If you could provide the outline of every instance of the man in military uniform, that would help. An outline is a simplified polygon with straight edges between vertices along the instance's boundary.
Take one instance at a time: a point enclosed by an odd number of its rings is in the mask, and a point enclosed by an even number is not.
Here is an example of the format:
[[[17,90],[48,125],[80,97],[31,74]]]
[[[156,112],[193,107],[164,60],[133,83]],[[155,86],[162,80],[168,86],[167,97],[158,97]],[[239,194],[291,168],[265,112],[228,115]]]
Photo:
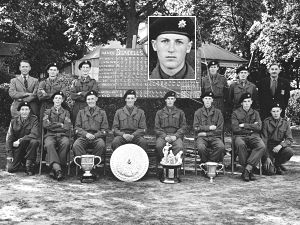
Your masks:
[[[207,92],[211,92],[215,95],[214,96],[213,106],[218,109],[224,114],[224,103],[227,98],[228,90],[228,86],[226,78],[218,73],[219,67],[219,62],[214,60],[213,60],[208,63],[208,72],[207,76],[203,77],[202,80],[201,86],[202,94],[206,93]]]
[[[136,107],[134,104],[137,99],[136,96],[136,92],[133,90],[127,90],[124,96],[124,99],[126,103],[124,107],[117,110],[114,117],[113,126],[112,126],[115,137],[112,142],[112,149],[114,150],[120,146],[124,144],[129,143],[137,144],[145,150],[147,149],[147,142],[143,136],[146,130],[146,120],[145,115],[143,110]]]
[[[258,85],[258,91],[261,107],[261,113],[262,119],[266,119],[265,118],[270,116],[271,109],[274,102],[276,102],[280,104],[282,108],[281,117],[284,118],[285,116],[285,110],[288,104],[288,103],[290,96],[290,86],[289,81],[283,78],[279,77],[279,73],[281,72],[279,64],[274,63],[269,66],[269,71],[270,77],[265,78],[260,81]]]
[[[264,172],[269,175],[277,174],[282,175],[286,168],[282,164],[287,163],[293,155],[293,151],[291,147],[293,140],[291,131],[290,126],[288,121],[280,116],[282,111],[282,109],[279,103],[274,103],[271,110],[271,116],[265,119],[263,123],[262,136],[263,139],[267,148],[266,154],[263,158],[264,167]],[[275,167],[275,170],[271,169]]]
[[[93,90],[94,91],[99,92],[98,85],[95,79],[90,78],[89,74],[91,69],[91,62],[86,60],[82,62],[81,62],[78,67],[80,71],[80,78],[77,79],[72,82],[72,85],[70,91],[72,100],[75,100],[72,112],[72,122],[75,123],[77,115],[79,111],[87,106],[87,104],[85,100],[85,97],[88,92]]]
[[[238,82],[234,83],[231,84],[229,90],[229,103],[231,107],[234,110],[240,107],[240,99],[243,93],[250,93],[253,99],[252,109],[253,108],[258,108],[257,88],[256,85],[246,79],[249,75],[249,70],[248,66],[244,65],[241,65],[236,71],[236,72],[238,76]]]
[[[18,106],[17,110],[20,112],[20,115],[12,119],[9,128],[6,139],[7,163],[7,168],[8,172],[16,172],[22,163],[25,162],[26,170],[26,175],[34,175],[34,164],[36,160],[37,149],[39,146],[39,127],[38,120],[37,116],[31,114],[31,110],[29,102],[21,102]]]
[[[67,155],[69,151],[70,144],[69,135],[71,131],[71,124],[70,115],[68,111],[62,108],[62,104],[64,100],[64,93],[61,91],[52,94],[52,99],[54,104],[51,108],[46,110],[44,114],[43,121],[43,126],[46,131],[44,139],[44,146],[47,152],[48,162],[51,168],[50,176],[55,179],[60,180],[64,179],[62,168],[63,165],[64,167],[67,163]]]
[[[247,181],[254,180],[252,170],[259,162],[265,151],[265,145],[263,141],[260,137],[260,133],[262,125],[262,123],[258,112],[251,108],[252,102],[252,97],[250,93],[243,93],[240,100],[241,107],[232,112],[232,130],[234,137],[233,139],[235,151],[239,152],[238,153],[239,159],[239,164],[244,168],[242,176],[243,180]]]
[[[105,138],[107,134],[108,127],[108,123],[107,118],[105,111],[98,107],[96,103],[98,99],[96,91],[89,91],[86,95],[86,99],[87,105],[84,109],[80,110],[77,116],[76,121],[75,129],[78,137],[73,145],[73,149],[75,156],[80,156],[86,154],[90,154],[95,155],[101,157],[105,149]]]
[[[31,68],[29,61],[23,59],[20,63],[19,69],[21,73],[21,75],[17,75],[16,78],[11,79],[9,89],[9,93],[10,97],[14,100],[11,106],[11,113],[12,117],[18,116],[19,115],[17,109],[20,103],[24,102],[28,102],[29,103],[31,108],[31,112],[36,115],[39,116],[39,109],[37,101],[38,79],[34,78],[29,75]]]
[[[53,101],[52,97],[54,93],[61,91],[65,94],[66,92],[66,85],[58,80],[58,75],[59,71],[57,63],[50,63],[49,65],[48,63],[46,70],[49,75],[47,79],[40,82],[39,85],[37,93],[38,98],[42,104],[41,103],[40,113],[41,117],[44,113],[46,109],[50,109],[53,105]]]
[[[214,162],[222,162],[224,155],[225,151],[225,147],[223,141],[221,140],[222,136],[224,121],[221,111],[212,106],[213,98],[214,96],[212,92],[207,92],[202,95],[202,99],[204,103],[204,106],[196,111],[194,115],[194,119],[193,126],[196,136],[197,134],[196,141],[197,147],[202,163],[209,162],[207,161]]]
[[[170,91],[165,94],[164,99],[166,103],[165,107],[157,112],[155,118],[155,132],[157,137],[156,144],[156,148],[160,158],[163,158],[163,149],[167,142],[171,144],[174,155],[175,155],[180,151],[184,151],[183,146],[183,136],[185,133],[187,128],[186,119],[184,112],[180,109],[174,106],[176,99],[176,94],[174,91]]]
[[[195,79],[195,72],[193,68],[186,62],[186,54],[190,52],[192,48],[195,35],[195,24],[191,17],[150,17],[150,24],[149,33],[151,42],[153,50],[148,53],[151,61],[151,54],[157,54],[157,65],[152,71],[148,79]],[[152,22],[152,19],[156,21]]]

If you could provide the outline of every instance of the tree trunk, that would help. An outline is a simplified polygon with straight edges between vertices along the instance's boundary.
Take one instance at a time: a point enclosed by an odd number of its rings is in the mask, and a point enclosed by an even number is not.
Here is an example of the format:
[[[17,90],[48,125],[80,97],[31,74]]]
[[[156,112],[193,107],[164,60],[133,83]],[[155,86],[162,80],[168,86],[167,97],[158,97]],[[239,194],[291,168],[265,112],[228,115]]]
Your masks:
[[[126,44],[126,48],[132,48],[132,43],[133,35],[137,35],[138,31],[139,19],[138,21],[135,5],[135,0],[130,0],[129,7],[127,14],[127,34]]]

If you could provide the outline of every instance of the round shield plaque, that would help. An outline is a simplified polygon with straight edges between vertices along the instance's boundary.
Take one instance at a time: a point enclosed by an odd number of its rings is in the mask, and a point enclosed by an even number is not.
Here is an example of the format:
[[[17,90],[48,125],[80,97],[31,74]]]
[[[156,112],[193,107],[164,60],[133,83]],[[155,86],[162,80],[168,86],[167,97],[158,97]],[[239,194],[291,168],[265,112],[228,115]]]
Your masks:
[[[113,173],[119,180],[127,182],[133,182],[138,180],[142,178],[146,173],[148,169],[149,165],[149,160],[147,155],[145,151],[140,146],[133,144],[126,144],[117,148],[113,153],[110,160],[110,164],[111,170]]]

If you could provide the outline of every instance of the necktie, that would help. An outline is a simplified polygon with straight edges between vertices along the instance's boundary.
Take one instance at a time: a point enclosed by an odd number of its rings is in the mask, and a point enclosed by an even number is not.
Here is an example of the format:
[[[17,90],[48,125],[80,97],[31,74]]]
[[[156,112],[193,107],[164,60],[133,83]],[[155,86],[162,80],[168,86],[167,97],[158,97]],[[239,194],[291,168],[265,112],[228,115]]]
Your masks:
[[[273,96],[274,96],[276,88],[276,79],[273,79],[271,83],[271,91]]]
[[[27,90],[28,87],[28,83],[25,75],[24,78],[24,85]]]

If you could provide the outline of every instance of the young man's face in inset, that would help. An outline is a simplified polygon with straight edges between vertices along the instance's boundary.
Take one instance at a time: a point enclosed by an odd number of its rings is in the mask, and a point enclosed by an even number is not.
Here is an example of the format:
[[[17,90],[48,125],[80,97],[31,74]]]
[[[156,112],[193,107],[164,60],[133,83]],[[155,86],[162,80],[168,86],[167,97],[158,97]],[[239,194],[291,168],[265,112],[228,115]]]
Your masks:
[[[27,106],[22,106],[20,109],[20,114],[22,118],[27,118],[30,112],[30,108]]]
[[[245,98],[241,104],[244,110],[249,110],[252,104],[252,99],[251,98],[247,98],[246,100]]]
[[[210,75],[214,75],[217,74],[219,67],[218,65],[213,65],[209,67],[209,71]]]
[[[279,107],[273,107],[271,110],[271,114],[274,119],[279,119],[280,117],[280,113],[281,115],[282,109]]]
[[[80,70],[81,71],[81,75],[84,77],[87,77],[89,75],[91,68],[88,64],[83,64]]]
[[[270,72],[271,77],[275,78],[278,77],[279,74],[281,70],[280,69],[278,65],[274,64],[275,65],[271,65],[269,69],[269,74]]]
[[[176,100],[176,98],[174,97],[169,97],[165,99],[166,105],[169,107],[173,107]]]
[[[88,106],[92,108],[96,106],[96,103],[98,99],[95,95],[89,95],[88,97],[87,95],[86,101],[88,105]]]
[[[61,95],[55,95],[53,99],[54,105],[57,106],[61,106],[62,103],[64,99],[63,98]]]
[[[247,78],[249,74],[250,73],[246,70],[243,70],[239,72],[238,75],[240,81],[245,81]]]
[[[134,106],[134,104],[136,100],[136,96],[132,94],[131,94],[127,95],[127,96],[125,100],[127,106],[130,107]]]
[[[160,66],[164,72],[169,70],[173,70],[177,72],[181,70],[185,64],[185,60],[186,54],[190,52],[191,51],[192,43],[187,36],[178,34],[161,34],[155,39],[157,40],[152,40],[152,45],[155,52],[156,50]]]
[[[30,70],[31,70],[31,67],[29,63],[25,62],[21,62],[19,68],[20,71],[22,75],[28,75]]]
[[[207,108],[211,107],[213,100],[213,98],[208,96],[207,96],[203,98],[203,102],[206,109]]]
[[[49,78],[51,79],[55,79],[57,76],[59,72],[58,68],[55,66],[51,66],[48,70]]]

